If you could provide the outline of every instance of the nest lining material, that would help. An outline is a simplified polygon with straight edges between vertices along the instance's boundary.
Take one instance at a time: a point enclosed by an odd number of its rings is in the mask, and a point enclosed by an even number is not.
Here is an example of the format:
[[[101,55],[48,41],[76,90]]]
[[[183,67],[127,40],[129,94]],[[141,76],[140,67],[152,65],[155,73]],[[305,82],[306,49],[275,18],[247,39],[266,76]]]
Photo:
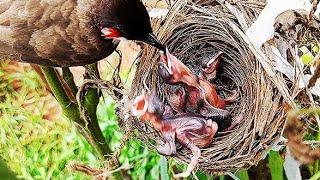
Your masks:
[[[239,31],[234,28],[235,26],[243,32],[252,23],[263,6],[264,3],[252,1],[243,1],[236,3],[219,3],[212,1],[202,4],[182,0],[175,3],[165,20],[154,22],[154,31],[159,32],[158,37],[168,46],[169,50],[192,69],[194,73],[198,73],[201,60],[208,56],[213,56],[216,52],[221,51],[224,53],[223,60],[217,79],[222,87],[219,91],[222,95],[230,93],[226,89],[236,89],[241,93],[238,102],[228,107],[234,116],[244,112],[244,119],[242,123],[229,132],[220,132],[213,141],[210,147],[202,149],[198,168],[213,174],[219,174],[246,168],[258,163],[273,145],[277,144],[282,132],[284,124],[284,111],[282,107],[283,97],[274,82],[279,82],[271,78],[279,78],[277,75],[273,77],[268,76],[261,64],[256,57],[251,46],[249,46]],[[145,47],[142,55],[141,62],[138,68],[132,90],[130,96],[131,99],[140,94],[147,84],[149,89],[156,89],[159,95],[166,101],[162,90],[165,85],[161,81],[157,74],[157,69],[159,60],[159,56],[153,48]],[[139,133],[138,137],[154,148],[153,140],[157,141],[161,141],[160,135],[148,124],[144,124],[135,119],[132,125],[139,129]],[[192,155],[188,149],[184,148],[179,150],[176,159],[188,163]],[[235,12],[241,12],[244,18],[239,24],[239,17],[232,15]],[[238,9],[236,11],[232,10],[231,6]]]

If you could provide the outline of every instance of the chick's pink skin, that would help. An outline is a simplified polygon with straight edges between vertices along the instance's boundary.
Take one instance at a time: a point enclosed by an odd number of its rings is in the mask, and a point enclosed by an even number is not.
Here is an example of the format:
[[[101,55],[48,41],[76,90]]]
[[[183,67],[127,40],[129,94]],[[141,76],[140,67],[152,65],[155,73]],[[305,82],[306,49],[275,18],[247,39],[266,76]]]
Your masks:
[[[177,86],[179,87],[172,88],[174,87],[168,87],[164,89],[166,97],[167,97],[168,102],[173,110],[178,113],[184,113],[186,104],[186,93],[183,87]]]
[[[179,60],[176,57],[169,53],[168,48],[166,51],[166,54],[161,54],[160,59],[167,67],[166,67],[170,75],[170,79],[168,79],[166,83],[173,84],[178,84],[182,83],[187,85],[188,86],[193,86],[197,88],[199,87],[198,83],[197,82],[197,76],[194,75],[191,70],[187,67]]]
[[[164,119],[162,113],[161,115],[148,111],[151,109],[159,108],[157,107],[152,107],[156,104],[158,106],[160,102],[155,102],[151,101],[158,98],[153,98],[146,94],[141,96],[137,97],[133,104],[133,112],[139,112],[140,114],[136,113],[132,113],[135,115],[139,115],[141,120],[150,121],[155,128],[156,129],[164,134],[169,133],[173,133],[170,131],[175,131],[177,138],[179,135],[183,135],[189,132],[190,134],[187,135],[187,138],[193,141],[198,142],[196,144],[201,147],[205,147],[206,145],[211,143],[213,137],[217,130],[216,124],[211,121],[208,121],[200,116],[188,113],[184,113],[177,115],[173,116],[169,116]],[[165,107],[163,103],[163,107]]]
[[[167,50],[165,54],[161,54],[160,58],[162,62],[167,64],[167,66],[170,78],[167,77],[165,80],[166,83],[173,84],[185,84],[188,97],[187,99],[188,103],[187,104],[193,107],[197,107],[200,101],[203,97],[211,105],[216,108],[225,109],[226,104],[236,101],[237,95],[235,93],[230,97],[225,100],[219,96],[214,86],[207,79],[204,75],[211,76],[213,75],[209,73],[215,73],[218,66],[220,64],[222,52],[220,52],[211,59],[207,64],[207,68],[203,68],[203,73],[198,77],[194,75],[188,67],[187,67]],[[182,100],[185,98],[173,98],[175,101],[170,104],[175,104],[177,105],[185,103]],[[176,94],[172,94],[172,96],[176,96]]]
[[[170,116],[165,118],[161,117],[157,114],[150,112],[151,110],[154,112],[162,112],[155,110],[160,106],[164,106],[164,104],[159,103],[158,98],[151,97],[145,94],[142,96],[138,96],[133,104],[133,114],[138,115],[145,120],[149,120],[156,130],[160,131],[166,144],[158,146],[157,150],[161,154],[169,156],[170,155],[176,154],[176,147],[175,142],[176,140],[183,145],[190,149],[193,155],[189,164],[186,171],[182,173],[174,175],[175,178],[184,177],[188,177],[195,168],[201,155],[201,151],[198,147],[206,147],[210,145],[217,131],[218,127],[216,123],[211,120],[207,120],[199,116],[191,114],[181,114],[174,116]]]
[[[187,67],[167,50],[165,56],[163,53],[161,56],[160,60],[167,64],[168,70],[171,76],[171,78],[166,82],[168,83],[177,84],[181,83],[186,85],[187,94],[189,95],[188,98],[189,104],[195,108],[198,104],[199,100],[202,98],[206,98],[207,101],[214,107],[221,108],[225,108],[225,103],[221,97],[219,97],[214,86],[209,83],[211,82],[206,81],[206,79],[195,76],[188,67]],[[180,102],[173,102],[176,104],[180,104]],[[202,97],[201,93],[204,93],[202,94],[206,97]]]
[[[206,93],[205,94],[207,101],[213,106],[221,109],[225,109],[226,103],[217,93],[216,89],[215,88],[209,81],[202,77],[200,77],[199,80],[200,86],[204,89]]]
[[[152,102],[149,101],[151,100],[150,96],[145,93],[143,93],[143,94],[135,98],[131,108],[131,111],[133,115],[139,117],[140,120],[143,121],[150,121],[153,125],[156,130],[161,131],[162,126],[161,124],[161,120],[162,114],[158,114],[155,112],[150,112],[148,109],[153,106]]]

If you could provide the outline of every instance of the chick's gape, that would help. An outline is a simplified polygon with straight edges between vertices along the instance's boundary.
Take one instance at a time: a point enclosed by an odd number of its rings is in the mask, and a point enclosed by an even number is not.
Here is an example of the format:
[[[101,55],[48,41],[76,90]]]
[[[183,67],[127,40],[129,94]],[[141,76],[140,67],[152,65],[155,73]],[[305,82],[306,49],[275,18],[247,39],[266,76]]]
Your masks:
[[[158,152],[164,155],[174,155],[177,153],[176,146],[176,142],[178,142],[192,151],[193,156],[185,172],[175,175],[175,177],[188,177],[192,171],[196,166],[201,153],[200,148],[208,147],[212,142],[214,136],[218,129],[218,123],[223,123],[224,119],[229,118],[228,113],[225,109],[225,105],[235,101],[237,97],[237,93],[226,99],[219,97],[214,87],[206,77],[215,77],[217,64],[219,64],[221,53],[213,57],[202,70],[203,72],[198,76],[194,75],[191,70],[175,57],[166,50],[166,54],[161,53],[158,73],[165,83],[176,86],[176,88],[172,91],[165,89],[169,106],[163,104],[159,99],[154,91],[151,95],[144,93],[136,98],[132,107],[132,112],[134,116],[138,116],[141,120],[150,122],[156,130],[160,132],[165,143],[157,148]],[[230,130],[243,119],[241,115],[235,118],[231,124],[229,124],[225,130]]]

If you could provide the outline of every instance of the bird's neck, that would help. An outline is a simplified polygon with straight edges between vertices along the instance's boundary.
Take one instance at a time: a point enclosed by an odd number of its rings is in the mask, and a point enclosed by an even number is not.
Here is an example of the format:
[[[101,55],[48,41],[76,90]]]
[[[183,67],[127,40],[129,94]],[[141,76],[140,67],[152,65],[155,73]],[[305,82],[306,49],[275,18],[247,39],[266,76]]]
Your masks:
[[[149,121],[156,130],[160,131],[162,126],[162,117],[159,117],[152,113],[146,112],[148,113],[146,113],[142,116],[139,118],[145,121]]]
[[[157,131],[161,131],[163,125],[162,121],[163,122],[162,118],[152,118],[151,117],[150,122]]]

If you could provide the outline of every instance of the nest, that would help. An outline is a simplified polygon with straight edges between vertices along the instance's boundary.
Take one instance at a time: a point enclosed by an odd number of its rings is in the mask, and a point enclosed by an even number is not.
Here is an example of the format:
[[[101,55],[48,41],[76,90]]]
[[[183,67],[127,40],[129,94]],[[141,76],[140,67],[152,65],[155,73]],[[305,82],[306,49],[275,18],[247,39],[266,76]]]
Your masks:
[[[227,96],[232,89],[237,89],[240,93],[239,101],[227,107],[234,116],[244,113],[244,120],[230,132],[219,132],[213,141],[210,147],[202,149],[198,168],[213,174],[224,174],[228,172],[251,167],[259,162],[273,146],[277,144],[282,133],[285,119],[283,105],[286,91],[283,78],[277,74],[272,74],[273,69],[269,69],[270,60],[267,49],[262,52],[249,44],[244,32],[253,22],[265,4],[260,1],[239,1],[235,2],[221,1],[205,1],[194,2],[182,0],[175,3],[167,16],[162,20],[154,22],[154,31],[158,33],[158,37],[167,45],[170,52],[176,56],[197,74],[201,63],[202,59],[213,55],[219,51],[223,52],[222,64],[215,82],[219,85],[218,91],[221,96]],[[162,90],[165,86],[157,74],[159,58],[158,52],[149,47],[145,47],[138,68],[130,96],[133,98],[141,93],[146,86],[150,89],[156,89],[160,97],[166,102],[165,96]],[[133,124],[139,131],[139,138],[148,143],[149,147],[154,148],[154,142],[161,140],[159,134],[148,124],[143,124],[134,119]],[[192,154],[187,148],[179,149],[175,159],[188,163]]]

